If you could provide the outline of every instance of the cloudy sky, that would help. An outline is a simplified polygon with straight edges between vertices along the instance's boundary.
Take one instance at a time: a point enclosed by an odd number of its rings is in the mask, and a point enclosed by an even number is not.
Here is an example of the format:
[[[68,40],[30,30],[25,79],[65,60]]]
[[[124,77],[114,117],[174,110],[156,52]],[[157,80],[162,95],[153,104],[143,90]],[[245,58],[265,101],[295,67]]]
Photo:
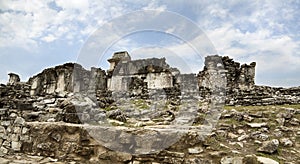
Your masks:
[[[154,10],[158,12],[171,12],[183,17],[188,21],[193,22],[209,39],[198,43],[211,42],[217,54],[230,56],[241,63],[257,62],[256,73],[256,83],[260,85],[283,86],[300,86],[300,1],[281,0],[263,1],[251,1],[233,0],[229,1],[167,0],[162,1],[148,0],[141,1],[117,0],[108,1],[100,0],[76,0],[72,1],[62,0],[1,0],[0,5],[0,83],[7,83],[7,73],[12,72],[20,74],[22,80],[26,81],[29,77],[48,67],[69,62],[76,62],[82,51],[91,37],[104,26],[123,16],[132,12]],[[161,31],[145,30],[125,35],[108,47],[99,62],[100,67],[107,69],[108,65],[106,60],[114,51],[123,50],[129,51],[133,58],[154,57],[166,56],[168,62],[173,66],[179,67],[184,72],[198,72],[203,66],[203,54],[197,57],[192,55],[196,53],[189,43],[194,42],[184,35],[189,37],[192,30],[178,22],[173,29]],[[174,24],[174,19],[166,19],[160,20],[153,22],[159,26]],[[123,21],[135,22],[138,26],[143,25],[147,27],[146,23],[131,18]],[[176,36],[169,32],[179,28],[183,31],[182,36]],[[118,23],[119,28],[130,28],[123,24]],[[146,15],[140,17],[147,21]]]

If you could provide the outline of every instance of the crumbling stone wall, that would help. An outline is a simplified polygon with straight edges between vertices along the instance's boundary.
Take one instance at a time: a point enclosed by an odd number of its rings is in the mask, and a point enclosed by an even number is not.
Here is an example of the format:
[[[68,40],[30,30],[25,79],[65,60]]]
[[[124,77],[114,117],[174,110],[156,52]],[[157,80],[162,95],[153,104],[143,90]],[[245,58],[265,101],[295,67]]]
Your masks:
[[[174,70],[166,63],[165,58],[157,59],[159,58],[150,58],[152,59],[128,60],[123,60],[119,61],[117,65],[114,65],[113,69],[108,71],[108,89],[112,91],[128,91],[130,82],[132,78],[138,78],[147,83],[147,89],[160,89],[169,87],[173,87],[173,75],[171,71]],[[110,62],[113,59],[109,59]]]
[[[91,68],[91,71],[84,69],[81,65],[72,63],[69,63],[62,65],[51,68],[46,69],[40,73],[33,77],[29,79],[28,84],[31,85],[31,89],[30,93],[32,96],[39,95],[48,95],[55,94],[64,95],[69,92],[75,92],[91,90],[95,91],[98,90],[106,90],[107,80],[105,71],[98,68]]]
[[[255,61],[248,65],[246,64],[241,65],[228,57],[223,57],[216,55],[206,57],[204,69],[195,76],[194,74],[180,74],[178,69],[170,67],[166,62],[164,58],[160,59],[155,58],[149,59],[132,60],[126,57],[127,60],[122,61],[114,67],[114,70],[109,70],[107,73],[103,70],[99,68],[91,68],[91,71],[85,69],[78,64],[70,63],[46,69],[40,73],[30,78],[28,82],[21,82],[17,74],[10,74],[10,79],[7,85],[2,84],[0,87],[0,107],[32,109],[33,100],[38,96],[47,96],[66,97],[69,93],[76,92],[86,92],[95,94],[100,104],[105,104],[112,95],[109,90],[122,91],[130,92],[130,94],[125,93],[120,95],[127,95],[127,97],[134,97],[146,99],[155,95],[161,94],[160,98],[166,97],[181,98],[192,98],[199,99],[204,98],[210,94],[209,87],[211,81],[210,76],[213,70],[209,67],[217,68],[222,67],[224,68],[219,70],[226,80],[226,104],[235,105],[263,105],[274,104],[299,103],[299,95],[294,95],[299,92],[299,88],[280,88],[256,86],[254,82],[255,74]]]
[[[300,87],[284,88],[273,87],[265,86],[254,86],[250,89],[237,89],[233,90],[231,94],[226,95],[226,104],[229,105],[241,105],[245,106],[250,105],[274,105],[295,104],[299,104],[300,102]]]
[[[0,138],[0,156],[2,156],[6,154],[16,153],[17,152],[21,152],[21,151],[23,144],[25,145],[26,142],[30,142],[31,139],[29,135],[29,128],[26,124],[25,126],[25,121],[21,116],[20,118],[19,113],[18,111],[5,108],[1,108],[3,109],[0,109]]]
[[[219,61],[219,65],[223,67],[226,77],[226,90],[227,94],[231,94],[234,89],[243,89],[241,90],[252,88],[255,84],[255,69],[256,63],[254,62],[253,61],[250,65],[246,64],[240,65],[240,63],[236,62],[232,59],[227,56],[221,57],[223,56],[216,55],[212,55],[214,56],[207,56],[205,59],[205,65],[203,69],[203,70],[198,73],[199,81],[199,86],[202,87],[206,87],[209,85],[207,80],[207,78],[208,80],[210,75],[208,71],[208,67],[213,64],[217,64],[216,60],[217,61]],[[215,66],[213,67],[217,67],[219,66]]]
[[[73,91],[72,88],[73,88],[72,79],[72,75],[74,67],[74,64],[70,63],[68,63],[63,65],[52,68],[45,69],[45,70],[33,77],[29,79],[28,83],[31,85],[31,90],[30,94],[34,96],[35,95],[42,95],[53,94],[66,91],[69,92]]]

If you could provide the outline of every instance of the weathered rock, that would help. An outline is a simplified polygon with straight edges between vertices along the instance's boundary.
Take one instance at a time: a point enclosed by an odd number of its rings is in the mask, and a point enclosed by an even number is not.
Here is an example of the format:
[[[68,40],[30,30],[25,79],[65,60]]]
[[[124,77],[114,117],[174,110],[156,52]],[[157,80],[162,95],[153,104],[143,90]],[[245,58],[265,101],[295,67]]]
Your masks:
[[[126,122],[126,117],[121,110],[117,109],[118,110],[114,110],[107,112],[107,116],[108,118],[117,120],[122,122]]]
[[[259,164],[258,160],[256,155],[246,155],[243,159],[242,163],[245,164]]]
[[[242,135],[236,139],[239,141],[242,141],[249,138],[249,135]]]
[[[9,78],[8,85],[14,85],[20,82],[20,78],[19,75],[18,75],[14,73],[9,73],[8,76],[9,74]]]
[[[15,125],[20,125],[21,126],[25,124],[25,119],[21,117],[17,117],[14,122]]]
[[[196,147],[192,148],[189,148],[188,150],[189,154],[198,154],[203,152],[203,149],[200,147]]]
[[[272,159],[264,157],[258,156],[257,159],[260,163],[265,164],[278,164],[280,163]]]
[[[271,154],[277,151],[279,145],[279,141],[276,139],[272,139],[274,140],[268,141],[263,142],[263,144],[259,149],[258,147],[257,151]]]
[[[293,146],[293,142],[288,138],[282,138],[281,137],[280,142],[283,146],[289,147]]]
[[[0,158],[0,164],[9,164],[10,163],[10,160],[4,158]],[[1,150],[0,150],[0,156],[1,156]],[[1,149],[1,148],[0,148]]]
[[[256,132],[252,132],[250,135],[252,139],[260,140],[264,141],[268,139],[270,137],[268,135],[259,131],[254,131]]]
[[[243,162],[243,157],[223,157],[220,162],[222,164],[242,164]]]
[[[248,123],[246,124],[252,128],[259,128],[268,126],[268,124],[266,123]]]
[[[13,141],[12,140],[11,145],[12,150],[16,151],[20,151],[21,150],[21,146],[22,146],[20,142]]]

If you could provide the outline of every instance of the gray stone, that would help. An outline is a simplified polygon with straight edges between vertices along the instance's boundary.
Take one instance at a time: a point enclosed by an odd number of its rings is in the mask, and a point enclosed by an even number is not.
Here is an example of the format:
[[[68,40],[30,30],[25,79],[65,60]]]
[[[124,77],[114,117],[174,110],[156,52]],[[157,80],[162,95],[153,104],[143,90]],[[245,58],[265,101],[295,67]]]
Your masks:
[[[279,145],[279,141],[276,139],[272,139],[274,140],[268,141],[263,142],[263,144],[259,149],[258,147],[257,151],[271,154],[277,151]]]
[[[234,139],[239,137],[239,136],[233,133],[229,132],[227,136],[231,139]]]
[[[21,132],[21,127],[14,127],[13,129],[13,133],[18,134],[22,133]]]
[[[84,122],[82,123],[87,122],[91,121],[90,115],[87,113],[82,113],[80,118],[81,122]]]
[[[24,119],[21,117],[17,117],[14,122],[14,124],[18,125],[22,125],[21,126],[25,124],[25,119]]]
[[[6,131],[7,133],[11,133],[12,131],[12,129],[10,125],[9,127],[7,127]]]
[[[41,103],[46,104],[54,104],[56,100],[55,98],[50,98],[52,99],[45,99],[42,101],[41,102]]]
[[[250,135],[252,139],[255,139],[264,141],[268,139],[270,137],[268,135],[259,131],[254,131],[256,132],[252,132]]]
[[[223,157],[220,162],[222,164],[242,164],[243,162],[243,157]]]
[[[15,151],[20,151],[21,150],[21,146],[22,146],[20,142],[18,142],[12,141],[11,144],[11,148]]]
[[[267,125],[267,123],[263,122],[265,123],[247,123],[248,126],[252,128],[257,128],[266,127]]]
[[[3,156],[7,154],[8,153],[8,149],[2,146],[1,148],[0,146],[0,156]]]
[[[117,126],[120,126],[124,125],[124,122],[119,121],[115,120],[108,119],[109,124]]]
[[[257,157],[257,156],[253,154],[254,155],[246,155],[243,159],[243,164],[258,164]]]
[[[279,125],[283,126],[285,122],[285,119],[283,118],[277,118],[276,121]]]
[[[0,126],[0,133],[6,133],[6,131],[4,127],[2,126]]]
[[[203,149],[200,147],[196,147],[192,148],[188,148],[189,155],[190,154],[198,154],[203,152]]]
[[[31,142],[30,137],[27,135],[21,135],[20,137],[20,141]]]
[[[296,118],[292,118],[289,122],[291,125],[296,126],[300,125],[300,121]]]
[[[15,142],[19,141],[19,135],[17,134],[12,134],[9,139],[11,141],[15,141]]]
[[[12,162],[9,160],[4,158],[0,158],[0,164],[10,164]],[[0,150],[0,156],[2,156],[1,153],[1,147]]]
[[[18,115],[15,113],[11,113],[10,116],[10,118],[16,118]]]
[[[22,134],[25,134],[29,132],[29,129],[27,127],[23,127],[22,130]]]
[[[257,159],[260,163],[261,161],[261,164],[278,164],[280,163],[272,159],[264,157],[258,156]]]
[[[10,121],[3,121],[5,120],[1,121],[1,125],[3,126],[7,126],[6,127],[11,125]]]
[[[11,144],[9,141],[5,141],[2,143],[2,147],[3,146],[6,148],[10,148]]]
[[[293,146],[293,142],[288,138],[282,138],[281,140],[280,138],[280,143],[284,146],[289,147]]]
[[[106,118],[106,114],[104,113],[101,113],[94,115],[94,120],[97,121],[104,121]]]
[[[242,141],[249,138],[249,135],[242,135],[236,139],[239,141]]]

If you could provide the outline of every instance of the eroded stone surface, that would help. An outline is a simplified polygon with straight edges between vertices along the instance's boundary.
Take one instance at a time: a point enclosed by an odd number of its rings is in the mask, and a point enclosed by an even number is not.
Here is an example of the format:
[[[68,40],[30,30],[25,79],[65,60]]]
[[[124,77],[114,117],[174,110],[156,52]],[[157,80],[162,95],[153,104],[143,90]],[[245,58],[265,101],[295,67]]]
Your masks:
[[[157,61],[158,65],[145,67],[138,70],[138,75],[130,74],[132,83],[128,86],[129,92],[116,94],[108,90],[109,78],[113,77],[113,72],[107,73],[103,69],[93,68],[89,71],[76,64],[70,63],[47,69],[32,78],[27,82],[21,82],[14,74],[7,85],[0,85],[0,157],[0,161],[14,163],[48,163],[52,162],[61,163],[71,162],[84,163],[222,163],[259,160],[296,162],[300,160],[299,136],[300,110],[298,106],[267,106],[263,107],[259,105],[282,104],[298,104],[300,87],[290,88],[276,88],[264,86],[258,86],[254,85],[255,63],[240,66],[240,64],[227,57],[214,56],[210,57],[223,62],[225,70],[220,69],[219,73],[227,78],[226,92],[227,91],[226,103],[232,105],[258,105],[257,107],[248,108],[241,106],[234,106],[227,110],[223,110],[223,103],[211,105],[211,100],[218,99],[224,92],[220,87],[220,92],[214,97],[202,95],[210,92],[209,88],[203,87],[205,80],[200,79],[209,75],[207,71],[209,67],[221,67],[217,64],[214,66],[207,58],[206,68],[197,75],[193,74],[183,75],[167,65],[164,59],[141,60],[142,62]],[[123,62],[123,68],[116,65],[109,71],[136,68]],[[97,129],[93,133],[103,141],[99,143],[90,133],[93,128]],[[171,78],[173,82],[156,83],[154,78],[161,82],[166,78]],[[258,156],[264,154],[270,156],[269,160],[254,155]],[[186,130],[178,125],[190,125]],[[167,136],[156,140],[152,138],[156,136]],[[116,150],[123,148],[124,152],[113,151],[108,148]],[[72,84],[72,78],[77,78],[76,84]],[[132,136],[131,134],[144,134],[139,137]],[[74,67],[76,67],[76,76],[73,77]],[[217,125],[214,129],[208,128],[213,125]],[[160,150],[152,153],[152,149],[159,149]],[[118,75],[127,76],[120,71]],[[98,132],[97,128],[104,128]],[[167,131],[172,127],[173,131]],[[172,134],[181,134],[177,136]]]

